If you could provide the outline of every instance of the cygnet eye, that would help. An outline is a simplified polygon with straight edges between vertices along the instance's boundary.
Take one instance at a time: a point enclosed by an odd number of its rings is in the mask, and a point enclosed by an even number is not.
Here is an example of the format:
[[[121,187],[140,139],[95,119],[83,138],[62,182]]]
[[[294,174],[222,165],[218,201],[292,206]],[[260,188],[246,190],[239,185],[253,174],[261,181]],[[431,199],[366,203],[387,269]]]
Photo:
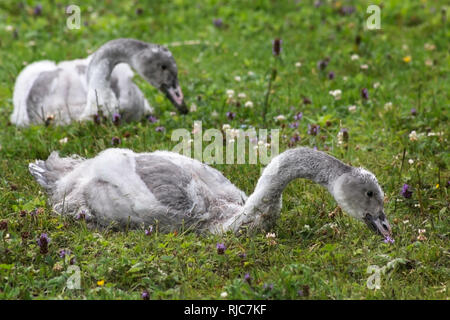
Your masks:
[[[368,197],[372,197],[373,195],[373,191],[367,191],[367,193],[366,193]]]
[[[168,69],[167,68],[167,66],[165,65],[161,65],[161,69],[164,70]]]

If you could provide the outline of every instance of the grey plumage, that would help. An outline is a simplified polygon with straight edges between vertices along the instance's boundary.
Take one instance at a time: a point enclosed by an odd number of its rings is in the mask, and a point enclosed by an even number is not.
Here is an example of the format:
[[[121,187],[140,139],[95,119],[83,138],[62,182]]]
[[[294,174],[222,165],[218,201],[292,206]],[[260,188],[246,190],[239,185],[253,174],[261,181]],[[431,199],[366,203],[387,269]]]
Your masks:
[[[126,149],[107,149],[94,158],[85,160],[77,157],[60,158],[56,153],[52,153],[46,162],[39,160],[30,165],[30,171],[39,183],[49,192],[52,205],[57,212],[74,216],[81,211],[92,221],[105,226],[113,222],[123,226],[135,227],[140,225],[158,224],[161,231],[168,231],[183,228],[191,228],[198,232],[209,231],[215,233],[230,231],[237,232],[245,227],[252,230],[269,229],[274,225],[281,212],[282,192],[290,181],[299,178],[304,178],[312,180],[327,188],[341,207],[353,217],[368,224],[382,234],[390,234],[390,227],[383,210],[383,193],[374,175],[366,170],[352,167],[325,153],[307,148],[297,148],[286,151],[274,158],[264,170],[252,195],[248,197],[218,171],[198,161],[172,152],[158,151],[151,153],[136,153]]]
[[[30,64],[17,77],[13,96],[14,110],[11,116],[11,122],[20,126],[46,123],[47,119],[53,119],[54,124],[67,124],[73,121],[91,120],[94,115],[98,113],[100,107],[105,114],[121,113],[124,121],[140,120],[145,114],[151,114],[152,110],[142,92],[133,82],[134,73],[131,67],[148,82],[166,95],[178,110],[183,113],[187,112],[181,89],[178,82],[178,71],[176,63],[171,53],[165,48],[159,45],[147,43],[133,39],[116,39],[106,43],[93,54],[85,59],[66,61],[56,64],[51,61],[41,61]]]

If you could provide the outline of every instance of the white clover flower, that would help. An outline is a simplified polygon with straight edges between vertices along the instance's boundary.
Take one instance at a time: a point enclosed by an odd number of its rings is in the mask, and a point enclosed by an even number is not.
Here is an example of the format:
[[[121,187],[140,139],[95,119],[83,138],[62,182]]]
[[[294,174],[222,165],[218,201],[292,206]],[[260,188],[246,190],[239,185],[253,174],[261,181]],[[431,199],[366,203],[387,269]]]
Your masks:
[[[270,232],[266,234],[266,238],[269,238],[267,239],[271,238],[274,239],[272,238],[276,238],[276,234],[274,233],[270,233]]]
[[[247,101],[244,106],[247,108],[253,108],[254,105],[252,101]]]
[[[228,295],[229,294],[225,291],[220,294],[220,295],[222,298],[226,298]]]
[[[430,51],[435,50],[436,46],[434,44],[426,43],[424,45],[424,49],[428,51]]]
[[[246,94],[244,93],[239,93],[238,96],[238,98],[243,99],[247,98],[246,97]]]
[[[414,160],[413,159],[409,159],[408,162],[411,166],[414,162]]]
[[[354,105],[352,105],[348,107],[348,111],[351,112],[355,112],[356,110],[356,106]]]
[[[7,25],[5,28],[6,31],[10,32],[14,30],[14,27],[11,25]]]
[[[341,99],[342,91],[339,89],[335,90],[329,91],[329,94],[333,96],[336,99],[334,100],[339,100]]]
[[[225,91],[227,92],[226,93],[229,98],[232,98],[233,97],[235,92],[233,91],[235,90],[229,89]]]
[[[376,82],[375,84],[374,82],[373,88],[376,89],[380,87],[380,82]]]
[[[352,55],[351,56],[351,60],[354,61],[359,59],[359,55],[355,54],[354,54]]]
[[[391,110],[393,105],[392,102],[388,102],[384,105],[384,109],[387,111]]]
[[[211,113],[211,117],[216,118],[217,118],[219,114],[218,113],[216,110],[213,110]]]
[[[429,67],[432,66],[433,66],[433,60],[432,59],[428,59],[425,61],[425,65]]]
[[[224,131],[225,131],[231,128],[232,127],[228,124],[223,124],[222,129]]]
[[[168,114],[170,114],[170,116],[174,117],[175,115],[176,117],[177,113],[172,111]]]
[[[295,67],[300,68],[302,65],[302,63],[300,62],[296,62],[295,65]]]
[[[247,75],[248,74],[249,76],[253,76],[256,74],[252,71],[248,71]]]
[[[236,76],[234,79],[236,80],[234,81],[240,82],[241,81],[241,77],[240,76]]]
[[[283,115],[279,115],[274,118],[276,121],[282,121],[286,120],[286,117]]]
[[[416,141],[418,140],[418,136],[416,132],[416,131],[413,130],[409,135],[410,142],[411,141]]]
[[[347,81],[348,79],[348,77],[346,76],[344,76],[342,77],[343,81]]]
[[[197,111],[197,105],[194,103],[192,103],[190,107],[190,112],[194,112]]]
[[[68,142],[68,138],[66,137],[59,140],[60,145],[61,143],[62,145],[67,143]]]
[[[359,67],[363,70],[366,70],[370,67],[366,64],[363,64]]]

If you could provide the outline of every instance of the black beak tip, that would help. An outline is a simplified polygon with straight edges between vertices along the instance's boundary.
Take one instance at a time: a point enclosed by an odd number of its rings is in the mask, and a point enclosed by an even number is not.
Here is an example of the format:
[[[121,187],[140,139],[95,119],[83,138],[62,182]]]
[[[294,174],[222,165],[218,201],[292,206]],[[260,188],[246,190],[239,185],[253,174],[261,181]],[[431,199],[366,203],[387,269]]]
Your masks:
[[[178,111],[179,109],[180,114],[187,114],[189,111],[185,103],[184,104],[184,100],[182,104],[177,106]]]

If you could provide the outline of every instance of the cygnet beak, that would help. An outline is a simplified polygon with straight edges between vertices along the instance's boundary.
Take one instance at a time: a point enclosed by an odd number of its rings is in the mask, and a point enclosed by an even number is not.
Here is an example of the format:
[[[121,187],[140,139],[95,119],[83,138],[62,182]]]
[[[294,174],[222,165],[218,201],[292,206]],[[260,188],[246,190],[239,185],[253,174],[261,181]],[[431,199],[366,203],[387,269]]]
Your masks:
[[[383,211],[376,217],[375,217],[369,213],[366,214],[364,218],[364,222],[368,225],[369,228],[385,237],[391,237],[392,233],[390,225]]]
[[[187,114],[188,110],[186,106],[184,101],[184,97],[180,86],[177,84],[174,86],[169,87],[167,86],[163,86],[162,85],[161,90],[172,103],[178,110],[181,114]]]

